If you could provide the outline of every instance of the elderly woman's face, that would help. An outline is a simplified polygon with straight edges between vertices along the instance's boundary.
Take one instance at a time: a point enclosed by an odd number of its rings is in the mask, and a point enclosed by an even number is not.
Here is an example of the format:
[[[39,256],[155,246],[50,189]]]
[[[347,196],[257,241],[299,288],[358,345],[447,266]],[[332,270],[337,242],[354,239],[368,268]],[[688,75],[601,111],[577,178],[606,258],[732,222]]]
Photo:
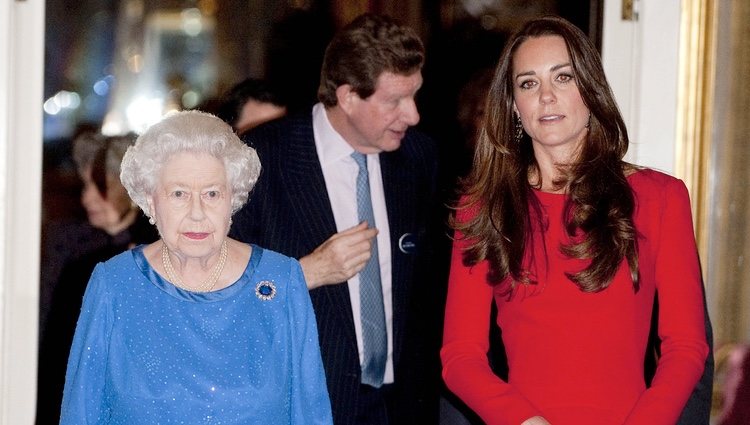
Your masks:
[[[92,172],[91,167],[86,167],[79,172],[83,185],[81,196],[81,201],[82,205],[86,211],[88,220],[92,226],[109,233],[114,234],[123,227],[121,224],[126,214],[131,208],[131,202],[124,187],[120,184],[118,176],[106,175],[107,194],[102,194],[92,178]]]
[[[231,213],[231,195],[224,166],[222,162],[210,154],[184,152],[173,155],[163,166],[154,192],[149,200],[149,206],[162,239],[173,252],[192,258],[204,258],[218,252],[224,239],[228,232]]]
[[[562,37],[551,35],[531,38],[523,42],[518,48],[513,57],[513,84],[514,106],[520,116],[525,131],[531,137],[535,149],[563,149],[568,152],[575,152],[586,136],[589,117],[589,111],[584,103],[579,91],[576,78],[566,44]]]

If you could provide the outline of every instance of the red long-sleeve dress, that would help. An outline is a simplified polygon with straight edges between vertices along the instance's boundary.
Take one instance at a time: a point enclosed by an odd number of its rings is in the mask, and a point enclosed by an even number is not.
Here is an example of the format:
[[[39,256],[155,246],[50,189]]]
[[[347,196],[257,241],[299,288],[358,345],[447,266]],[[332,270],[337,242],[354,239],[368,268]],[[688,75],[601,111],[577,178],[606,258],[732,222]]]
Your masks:
[[[518,287],[510,298],[486,283],[487,261],[472,267],[463,266],[461,234],[457,235],[452,258],[442,352],[443,376],[448,387],[489,424],[516,425],[533,416],[543,416],[553,425],[674,424],[702,373],[708,348],[705,337],[701,279],[687,190],[680,180],[652,170],[644,169],[630,175],[628,181],[634,191],[636,207],[634,221],[639,237],[640,290],[635,293],[626,260],[622,264],[610,286],[599,293],[584,293],[563,273],[580,271],[585,265],[583,261],[566,258],[559,250],[560,243],[568,241],[562,222],[565,195],[536,191],[549,225],[543,233],[537,229],[533,232],[538,284]],[[497,322],[501,329],[509,366],[508,383],[492,374],[487,360],[489,315],[493,296],[498,306]],[[643,368],[654,298],[658,291],[659,303],[658,334],[662,341],[661,355],[651,387],[645,387]],[[547,270],[542,256],[544,244],[547,248]]]

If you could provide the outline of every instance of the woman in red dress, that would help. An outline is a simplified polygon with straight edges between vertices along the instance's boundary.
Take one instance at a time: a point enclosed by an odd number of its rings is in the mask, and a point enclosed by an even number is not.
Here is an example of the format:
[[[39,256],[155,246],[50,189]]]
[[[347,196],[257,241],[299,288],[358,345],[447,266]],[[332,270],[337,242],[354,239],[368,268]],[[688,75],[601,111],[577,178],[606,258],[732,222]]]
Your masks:
[[[529,22],[510,39],[500,59],[488,97],[486,116],[477,146],[473,168],[466,181],[454,224],[456,232],[451,268],[442,357],[444,378],[449,388],[489,424],[535,425],[540,424],[674,424],[701,374],[708,351],[705,335],[702,286],[687,189],[679,179],[622,161],[629,145],[627,132],[606,78],[596,49],[581,31],[561,18],[547,17]],[[489,313],[494,298],[510,371],[506,381],[493,374],[487,361]],[[652,383],[647,387],[643,372],[654,301],[659,299],[658,335],[661,340],[661,354]]]

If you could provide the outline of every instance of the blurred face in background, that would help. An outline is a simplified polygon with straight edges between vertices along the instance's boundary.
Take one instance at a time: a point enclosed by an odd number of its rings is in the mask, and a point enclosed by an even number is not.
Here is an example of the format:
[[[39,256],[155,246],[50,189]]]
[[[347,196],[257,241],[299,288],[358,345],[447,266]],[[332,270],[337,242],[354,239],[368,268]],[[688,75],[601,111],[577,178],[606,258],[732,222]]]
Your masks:
[[[285,107],[276,105],[268,102],[261,102],[250,98],[243,106],[240,116],[235,124],[237,133],[241,134],[265,122],[284,116],[287,111]]]
[[[94,227],[113,235],[118,233],[130,225],[135,211],[125,189],[121,184],[117,176],[106,175],[106,193],[101,193],[93,179],[91,167],[86,167],[78,171],[83,183],[81,202],[87,214],[89,223]]]

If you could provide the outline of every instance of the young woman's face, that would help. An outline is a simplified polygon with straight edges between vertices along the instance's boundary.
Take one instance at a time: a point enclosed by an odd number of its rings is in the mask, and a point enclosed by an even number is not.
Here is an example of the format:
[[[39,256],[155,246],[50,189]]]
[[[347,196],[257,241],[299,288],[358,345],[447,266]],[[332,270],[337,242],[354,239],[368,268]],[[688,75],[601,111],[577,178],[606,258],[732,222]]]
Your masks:
[[[115,234],[117,229],[121,230],[121,223],[126,215],[132,208],[130,200],[125,189],[121,184],[118,177],[107,174],[106,183],[107,191],[106,195],[101,193],[92,178],[92,172],[91,167],[87,167],[79,171],[83,184],[81,196],[81,201],[82,205],[86,211],[88,220],[92,226],[111,234]]]
[[[218,253],[228,232],[231,213],[231,195],[224,165],[220,160],[209,154],[184,152],[175,154],[163,165],[155,191],[149,199],[149,207],[162,239],[172,251],[181,256],[192,258],[204,258]]]
[[[531,138],[535,149],[560,150],[574,154],[587,135],[590,112],[584,103],[579,91],[575,75],[565,41],[562,37],[552,35],[531,38],[523,42],[514,53],[512,73],[513,81],[514,108],[519,115],[525,131]]]

